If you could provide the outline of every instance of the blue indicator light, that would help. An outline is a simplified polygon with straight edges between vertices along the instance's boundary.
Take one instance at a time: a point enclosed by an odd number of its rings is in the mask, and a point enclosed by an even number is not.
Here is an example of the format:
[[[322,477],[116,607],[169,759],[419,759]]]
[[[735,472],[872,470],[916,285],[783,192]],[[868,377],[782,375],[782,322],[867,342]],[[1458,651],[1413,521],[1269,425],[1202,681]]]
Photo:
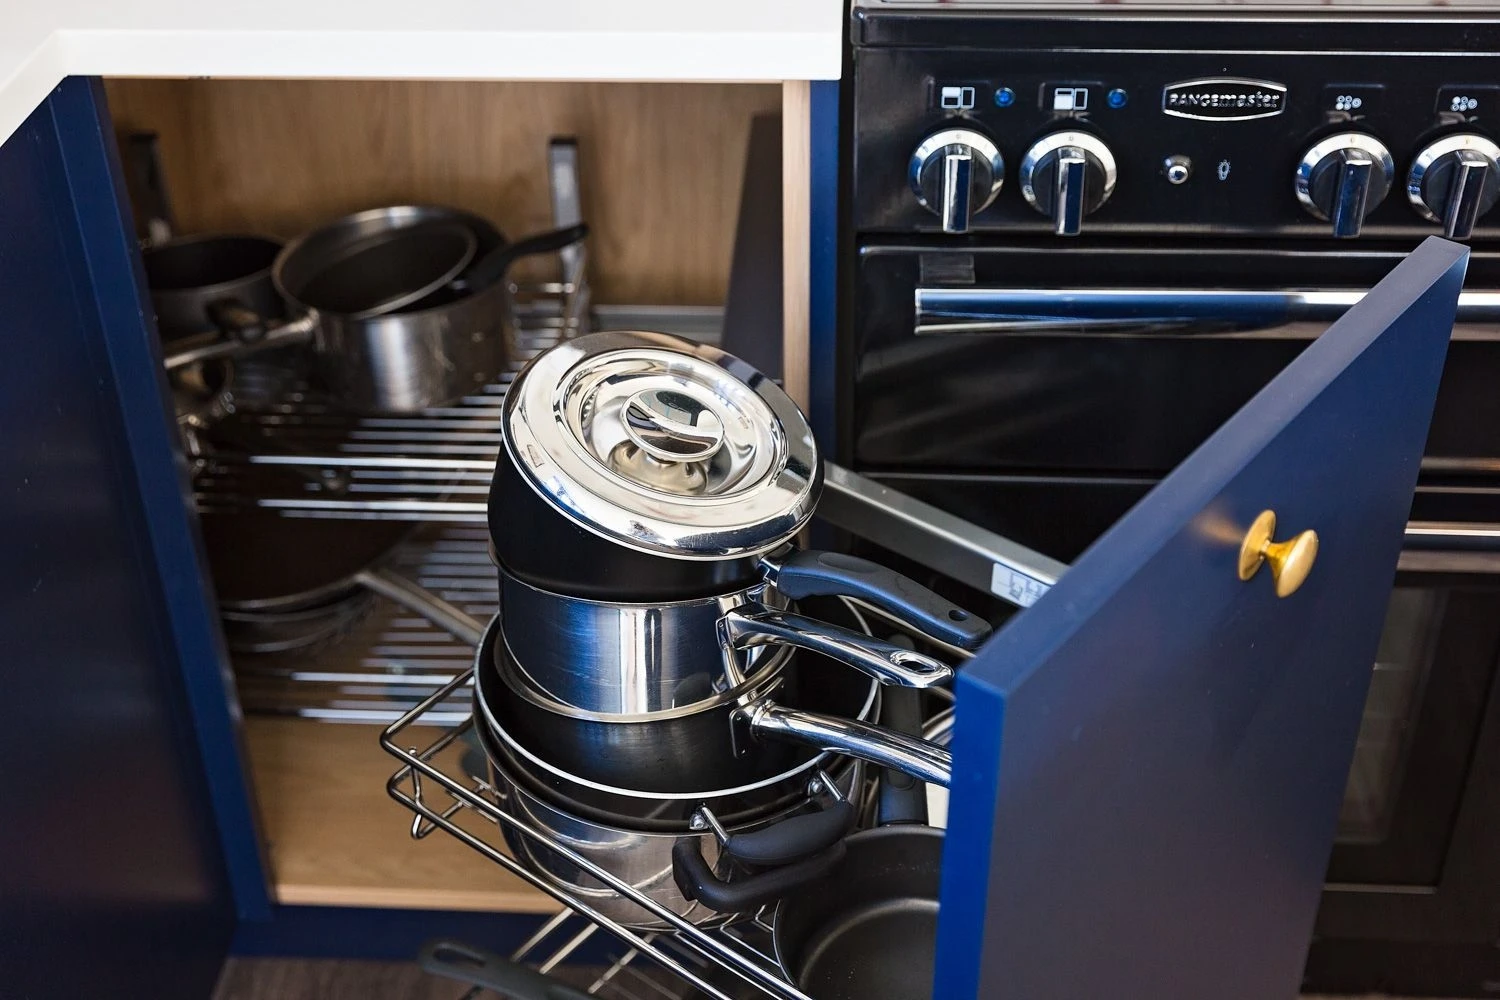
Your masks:
[[[1120,88],[1116,88],[1109,91],[1106,98],[1109,107],[1116,109],[1124,107],[1128,101],[1128,95],[1126,91]]]
[[[1016,95],[1012,88],[1004,87],[997,89],[994,95],[994,102],[997,107],[1009,107],[1015,103]]]

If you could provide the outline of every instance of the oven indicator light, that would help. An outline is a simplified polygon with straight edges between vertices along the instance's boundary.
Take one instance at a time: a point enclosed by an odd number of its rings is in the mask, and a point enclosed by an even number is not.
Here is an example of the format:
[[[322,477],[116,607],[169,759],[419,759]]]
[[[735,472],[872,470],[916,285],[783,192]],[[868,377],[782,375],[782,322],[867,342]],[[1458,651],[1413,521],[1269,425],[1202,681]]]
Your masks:
[[[998,107],[1004,108],[1012,106],[1015,103],[1016,97],[1015,91],[1008,87],[1001,87],[994,93],[994,104]]]
[[[1106,98],[1108,104],[1110,108],[1117,109],[1124,107],[1128,101],[1128,94],[1124,89],[1118,88],[1114,88],[1107,93]]]

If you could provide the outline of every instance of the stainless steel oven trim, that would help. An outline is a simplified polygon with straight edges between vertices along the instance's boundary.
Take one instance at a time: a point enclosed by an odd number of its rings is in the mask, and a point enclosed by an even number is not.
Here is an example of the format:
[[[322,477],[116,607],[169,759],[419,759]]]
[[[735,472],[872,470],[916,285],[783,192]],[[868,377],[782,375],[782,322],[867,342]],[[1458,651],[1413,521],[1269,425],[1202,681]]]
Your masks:
[[[1230,290],[1167,288],[982,288],[917,287],[914,294],[914,332],[919,336],[966,334],[1101,336],[1185,335],[1233,339],[1313,339],[1317,332],[1295,325],[1334,321],[1363,297],[1364,291],[1349,289],[1313,290]],[[1500,291],[1466,291],[1460,294],[1455,340],[1500,341]]]

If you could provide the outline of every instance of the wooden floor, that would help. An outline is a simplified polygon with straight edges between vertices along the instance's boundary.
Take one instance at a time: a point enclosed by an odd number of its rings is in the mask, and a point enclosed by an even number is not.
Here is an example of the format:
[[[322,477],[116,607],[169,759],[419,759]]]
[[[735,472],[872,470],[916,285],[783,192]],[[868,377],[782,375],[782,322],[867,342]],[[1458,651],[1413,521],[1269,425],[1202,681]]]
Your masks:
[[[378,962],[256,958],[252,959],[230,959],[226,964],[213,1000],[457,1000],[465,994],[467,987],[452,980],[428,975],[414,964]],[[570,975],[564,970],[556,974],[578,986],[587,986],[593,977]],[[497,995],[488,992],[481,995],[489,1000]]]
[[[227,963],[214,1000],[457,1000],[465,994],[465,987],[450,980],[429,976],[412,964],[372,962],[276,959],[231,959]],[[557,974],[579,986],[585,986],[591,977],[569,976],[565,969]],[[1303,1000],[1352,1000],[1348,998],[1304,997]],[[495,994],[486,992],[482,997],[493,998]]]

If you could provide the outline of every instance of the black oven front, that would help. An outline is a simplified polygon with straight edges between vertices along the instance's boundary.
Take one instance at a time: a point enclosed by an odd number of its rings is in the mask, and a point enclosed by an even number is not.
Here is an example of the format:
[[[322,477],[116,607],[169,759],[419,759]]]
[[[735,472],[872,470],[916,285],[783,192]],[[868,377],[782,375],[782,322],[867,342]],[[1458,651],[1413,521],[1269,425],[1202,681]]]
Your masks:
[[[1062,560],[1075,557],[1424,238],[1446,232],[1474,249],[1351,774],[1306,980],[1310,989],[1500,995],[1500,372],[1500,208],[1500,98],[1500,20],[1454,17],[1120,15],[1119,8],[1052,18],[956,4],[904,6],[879,3],[855,7],[838,388],[838,457],[855,469]]]

